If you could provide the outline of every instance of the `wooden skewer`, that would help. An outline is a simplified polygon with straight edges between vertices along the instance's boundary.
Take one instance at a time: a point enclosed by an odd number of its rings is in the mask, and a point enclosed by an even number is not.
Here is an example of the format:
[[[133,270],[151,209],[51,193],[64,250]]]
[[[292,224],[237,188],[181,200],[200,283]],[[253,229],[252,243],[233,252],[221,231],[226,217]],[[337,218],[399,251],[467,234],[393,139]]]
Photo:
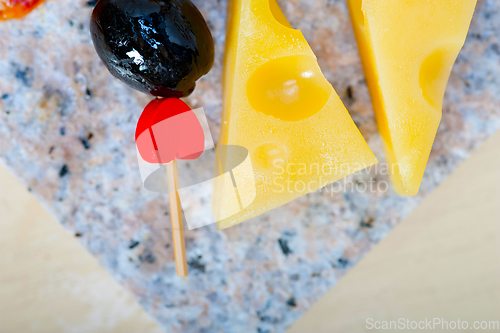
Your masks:
[[[166,164],[166,170],[168,182],[169,193],[170,209],[172,228],[173,244],[177,273],[180,278],[188,275],[187,261],[185,249],[185,245],[183,228],[182,211],[179,196],[177,192],[178,186],[178,173],[176,159],[171,162]]]

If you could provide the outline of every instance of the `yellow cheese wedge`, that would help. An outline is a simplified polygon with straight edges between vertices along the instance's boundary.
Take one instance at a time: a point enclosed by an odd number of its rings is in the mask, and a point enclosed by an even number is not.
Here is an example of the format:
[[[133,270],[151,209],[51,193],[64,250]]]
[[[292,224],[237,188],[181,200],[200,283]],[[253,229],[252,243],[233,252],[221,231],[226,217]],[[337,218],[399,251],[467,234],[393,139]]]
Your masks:
[[[442,103],[447,82],[454,62],[465,40],[477,0],[348,0],[351,17],[380,132],[385,144],[394,186],[398,193],[404,195],[415,195],[418,191],[441,117]]]
[[[292,29],[275,0],[231,0],[229,5],[223,83],[223,100],[224,106],[219,145],[236,145],[248,149],[252,168],[243,168],[229,176],[220,177],[223,181],[217,187],[216,194],[219,198],[215,213],[219,221],[219,229],[223,229],[261,214],[376,163],[375,158],[335,91],[322,74],[314,54],[300,31]],[[222,172],[230,170],[223,165],[232,165],[237,158],[230,155],[221,158]]]

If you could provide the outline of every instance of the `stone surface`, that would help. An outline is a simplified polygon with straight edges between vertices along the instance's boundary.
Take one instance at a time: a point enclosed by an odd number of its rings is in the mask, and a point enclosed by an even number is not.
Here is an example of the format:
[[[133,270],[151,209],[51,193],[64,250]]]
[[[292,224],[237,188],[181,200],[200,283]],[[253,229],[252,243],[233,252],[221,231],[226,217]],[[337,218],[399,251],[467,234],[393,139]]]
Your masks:
[[[118,281],[125,285],[168,332],[282,332],[332,286],[462,161],[500,126],[500,0],[480,0],[464,47],[453,69],[445,98],[442,121],[419,194],[414,197],[400,197],[385,187],[388,181],[383,165],[364,171],[323,190],[307,195],[262,216],[221,232],[212,226],[186,232],[190,274],[186,279],[177,279],[171,246],[167,197],[142,190],[133,136],[137,119],[150,97],[130,89],[107,73],[94,51],[88,30],[92,1],[48,1],[22,20],[0,22],[0,159],[68,230],[79,237],[82,243]],[[280,2],[293,27],[300,28],[311,45],[327,78],[334,86],[379,160],[385,161],[345,2],[338,0],[292,0]],[[205,107],[215,139],[218,133],[221,111],[220,71],[223,52],[226,1],[196,0],[214,35],[216,56],[214,69],[198,82],[196,91],[188,100],[192,107]],[[359,191],[366,184],[369,190]]]

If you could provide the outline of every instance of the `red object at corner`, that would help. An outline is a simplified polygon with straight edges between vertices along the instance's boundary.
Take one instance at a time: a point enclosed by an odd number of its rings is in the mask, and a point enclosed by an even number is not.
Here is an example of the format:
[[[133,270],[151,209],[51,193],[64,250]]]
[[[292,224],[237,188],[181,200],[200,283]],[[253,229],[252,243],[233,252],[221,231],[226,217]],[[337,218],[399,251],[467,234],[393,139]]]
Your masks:
[[[203,152],[205,140],[203,129],[198,119],[189,106],[178,98],[167,98],[165,99],[156,99],[150,102],[145,108],[139,119],[136,129],[135,136],[137,147],[142,158],[149,163],[169,163],[176,159],[185,159],[190,160],[198,158]]]
[[[0,20],[16,19],[24,17],[26,15],[43,2],[43,0],[0,0]]]

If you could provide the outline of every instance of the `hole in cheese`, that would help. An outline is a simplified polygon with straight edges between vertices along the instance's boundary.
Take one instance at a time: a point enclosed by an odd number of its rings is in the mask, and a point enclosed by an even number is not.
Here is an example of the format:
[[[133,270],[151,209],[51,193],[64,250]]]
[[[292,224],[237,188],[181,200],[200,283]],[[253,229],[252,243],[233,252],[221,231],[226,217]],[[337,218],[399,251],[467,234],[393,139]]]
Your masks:
[[[292,27],[286,18],[281,9],[276,1],[277,0],[269,0],[269,4],[271,12],[276,21],[277,21],[281,24],[289,28],[293,28]]]
[[[448,44],[434,49],[425,59],[422,63],[419,74],[419,84],[424,97],[430,105],[437,109],[441,110],[444,95],[449,76],[456,56],[461,47],[460,45]]]
[[[351,14],[352,18],[355,22],[360,28],[363,28],[365,24],[365,19],[364,14],[362,8],[362,0],[352,0],[350,1],[349,2],[349,7]]]
[[[288,156],[287,152],[283,145],[276,143],[272,142],[268,142],[258,146],[254,151],[252,160],[255,161],[257,166],[266,169],[272,169],[279,168],[280,165],[286,163]]]
[[[323,108],[332,93],[332,87],[326,80],[322,74],[315,58],[310,56],[296,55],[298,56],[287,56],[268,61],[261,66],[251,75],[247,85],[247,96],[250,103],[253,108],[258,111],[284,121],[296,121],[311,117]]]

